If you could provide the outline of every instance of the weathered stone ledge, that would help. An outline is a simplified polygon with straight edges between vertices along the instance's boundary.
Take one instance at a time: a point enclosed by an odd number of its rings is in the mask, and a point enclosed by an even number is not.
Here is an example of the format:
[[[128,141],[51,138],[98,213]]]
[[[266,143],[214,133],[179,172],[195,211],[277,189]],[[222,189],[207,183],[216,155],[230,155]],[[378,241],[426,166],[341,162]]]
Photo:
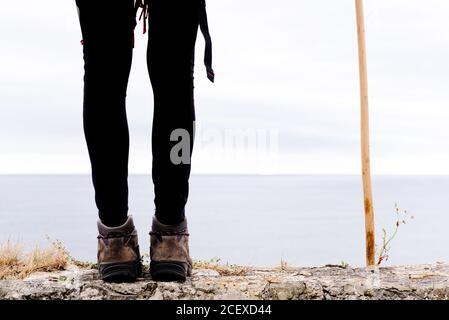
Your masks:
[[[157,283],[148,278],[143,278],[133,284],[109,284],[98,280],[96,270],[83,270],[75,268],[61,272],[33,274],[24,280],[0,280],[0,299],[134,299],[271,299],[392,299],[449,299],[449,264],[438,263],[431,265],[402,266],[383,268],[374,272],[359,268],[331,266],[316,268],[302,268],[285,270],[267,269],[251,269],[243,276],[224,276],[213,270],[202,269],[194,271],[193,277],[184,283]]]

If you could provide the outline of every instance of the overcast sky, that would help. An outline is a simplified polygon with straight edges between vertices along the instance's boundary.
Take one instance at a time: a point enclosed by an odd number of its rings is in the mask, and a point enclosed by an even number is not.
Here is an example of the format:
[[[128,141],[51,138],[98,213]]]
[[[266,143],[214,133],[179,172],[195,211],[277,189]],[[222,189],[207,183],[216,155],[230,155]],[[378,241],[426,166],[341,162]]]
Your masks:
[[[247,0],[208,0],[208,11],[214,46],[214,66],[217,76],[214,86],[207,81],[202,63],[204,43],[201,36],[197,39],[196,96],[198,131],[193,170],[197,173],[319,173],[356,174],[360,172],[359,130],[359,94],[354,0]],[[90,169],[82,131],[81,115],[83,63],[80,31],[74,1],[25,0],[18,2],[2,2],[0,10],[0,173],[89,173]],[[449,174],[449,2],[445,0],[365,0],[366,10],[371,113],[372,157],[373,172],[379,174]],[[152,108],[152,93],[145,65],[146,37],[140,34],[139,27],[128,96],[128,111],[131,135],[130,173],[149,173],[151,164],[150,143]],[[258,147],[243,149],[226,147],[228,137],[240,131],[256,137]]]

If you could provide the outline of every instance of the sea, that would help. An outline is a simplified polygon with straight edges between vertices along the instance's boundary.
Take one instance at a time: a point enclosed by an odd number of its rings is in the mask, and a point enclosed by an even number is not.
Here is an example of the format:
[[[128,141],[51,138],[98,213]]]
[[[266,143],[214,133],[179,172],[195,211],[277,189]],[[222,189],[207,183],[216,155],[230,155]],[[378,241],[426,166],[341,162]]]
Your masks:
[[[354,266],[364,266],[365,259],[364,217],[362,183],[360,176],[337,175],[192,175],[190,197],[186,210],[190,231],[191,256],[196,260],[212,260],[224,263],[265,267],[272,267],[286,263],[291,266],[314,266],[348,264]],[[97,216],[91,179],[89,175],[1,175],[0,180],[0,242],[10,241],[22,243],[29,251],[35,246],[45,247],[55,240],[60,241],[75,258],[86,261],[96,261]],[[449,176],[373,176],[376,241],[379,250],[384,240],[393,235],[400,220],[396,236],[391,240],[386,265],[431,263],[449,261]],[[134,217],[139,235],[141,253],[148,253],[151,220],[154,213],[152,181],[149,175],[132,175],[129,179],[130,194],[129,201],[130,213]]]

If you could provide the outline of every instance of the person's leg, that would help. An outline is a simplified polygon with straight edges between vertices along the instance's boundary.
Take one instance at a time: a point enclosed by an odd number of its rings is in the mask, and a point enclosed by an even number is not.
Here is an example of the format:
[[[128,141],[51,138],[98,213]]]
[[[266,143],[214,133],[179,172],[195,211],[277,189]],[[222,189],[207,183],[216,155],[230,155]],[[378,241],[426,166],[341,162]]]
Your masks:
[[[154,94],[154,113],[152,135],[153,166],[152,173],[155,195],[156,218],[163,224],[170,225],[181,223],[185,217],[184,209],[187,201],[189,191],[190,159],[179,164],[173,163],[170,157],[172,149],[179,141],[171,141],[171,134],[176,130],[180,129],[189,134],[190,141],[189,145],[191,153],[193,145],[193,129],[195,117],[193,91],[194,51],[199,21],[197,0],[152,0],[149,5],[149,24],[148,67]]]
[[[152,225],[150,255],[151,259],[150,271],[153,279],[165,281],[183,280],[191,274],[192,262],[189,254],[188,233],[185,209],[189,192],[189,179],[191,167],[191,153],[193,148],[195,115],[194,106],[194,59],[195,45],[199,23],[208,43],[205,60],[209,79],[213,82],[213,72],[211,66],[211,44],[208,35],[204,0],[152,0],[149,4],[149,38],[147,59],[154,97],[154,114],[152,136],[153,166],[152,175],[154,185],[156,210]],[[177,148],[182,140],[182,150]]]
[[[85,65],[83,115],[85,136],[91,161],[93,182],[95,190],[95,196],[100,218],[98,222],[98,265],[101,278],[106,281],[133,281],[138,277],[141,271],[138,240],[132,217],[128,217],[128,187],[127,183],[128,167],[129,137],[125,105],[127,85],[131,66],[133,43],[133,32],[135,25],[134,0],[125,0],[108,3],[92,0],[77,0],[83,39],[83,49]]]
[[[128,187],[127,183],[129,138],[125,104],[127,86],[131,65],[133,45],[133,32],[135,24],[134,8],[134,0],[128,0],[109,3],[89,0],[77,0],[83,37],[83,48],[85,65],[83,118],[85,135],[92,168],[92,177],[95,190],[95,198],[101,221],[109,227],[115,227],[121,225],[127,220],[128,206]]]

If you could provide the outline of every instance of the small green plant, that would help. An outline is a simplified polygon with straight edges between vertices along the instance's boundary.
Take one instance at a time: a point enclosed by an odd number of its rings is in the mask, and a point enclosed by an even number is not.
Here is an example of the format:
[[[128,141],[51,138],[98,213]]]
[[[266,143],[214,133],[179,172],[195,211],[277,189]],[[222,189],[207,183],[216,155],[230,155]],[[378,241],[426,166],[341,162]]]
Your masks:
[[[221,258],[217,257],[213,257],[213,258],[209,260],[209,263],[214,264],[219,264],[221,262]]]
[[[141,255],[142,269],[143,273],[148,273],[150,270],[150,260],[151,262],[150,256],[147,252],[146,254]]]
[[[377,264],[379,266],[384,262],[388,261],[390,257],[391,243],[396,237],[401,226],[407,224],[408,219],[414,220],[414,216],[410,216],[406,210],[401,210],[397,204],[395,204],[396,221],[394,230],[392,234],[388,236],[386,229],[382,229],[383,236],[382,237],[382,244],[378,253]]]
[[[208,269],[217,271],[220,275],[225,276],[243,276],[249,273],[250,268],[241,266],[234,264],[225,263],[221,263],[221,258],[215,257],[207,261],[195,260],[193,265],[194,269]]]

